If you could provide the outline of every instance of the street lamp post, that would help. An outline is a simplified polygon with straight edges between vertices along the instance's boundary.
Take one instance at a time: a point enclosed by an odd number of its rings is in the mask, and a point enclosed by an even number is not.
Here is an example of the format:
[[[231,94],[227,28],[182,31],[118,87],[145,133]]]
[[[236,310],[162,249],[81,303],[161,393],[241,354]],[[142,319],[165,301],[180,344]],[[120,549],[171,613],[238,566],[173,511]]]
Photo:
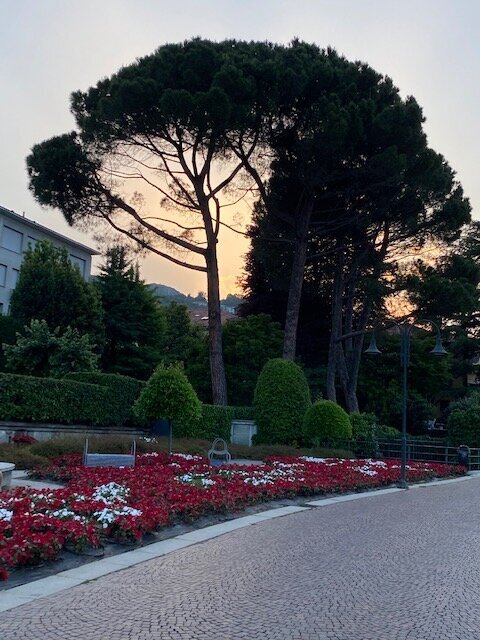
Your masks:
[[[408,378],[408,368],[410,360],[411,335],[415,325],[410,323],[399,323],[395,321],[391,321],[393,325],[397,326],[400,332],[401,340],[401,345],[400,356],[402,368],[402,420],[401,453],[401,475],[399,484],[399,488],[408,489],[407,478],[407,406],[408,392],[407,388]],[[426,321],[436,329],[436,343],[430,354],[438,356],[443,356],[448,353],[443,346],[439,327],[433,321]],[[376,344],[376,325],[373,329],[370,345],[364,352],[371,355],[380,355],[381,353]]]

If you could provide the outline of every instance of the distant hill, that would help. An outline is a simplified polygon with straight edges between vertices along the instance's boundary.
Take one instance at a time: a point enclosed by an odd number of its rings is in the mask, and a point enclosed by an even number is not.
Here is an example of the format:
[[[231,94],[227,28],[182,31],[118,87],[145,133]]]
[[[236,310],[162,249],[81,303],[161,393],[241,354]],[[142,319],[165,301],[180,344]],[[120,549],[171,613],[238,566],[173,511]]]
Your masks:
[[[200,307],[206,307],[207,303],[206,297],[201,293],[194,297],[188,294],[184,294],[172,287],[162,284],[152,283],[147,285],[158,298],[163,302],[167,304],[173,301],[183,304],[190,309],[194,309]],[[237,306],[242,302],[242,298],[232,294],[228,294],[226,298],[220,301],[221,309],[229,313],[234,314]]]

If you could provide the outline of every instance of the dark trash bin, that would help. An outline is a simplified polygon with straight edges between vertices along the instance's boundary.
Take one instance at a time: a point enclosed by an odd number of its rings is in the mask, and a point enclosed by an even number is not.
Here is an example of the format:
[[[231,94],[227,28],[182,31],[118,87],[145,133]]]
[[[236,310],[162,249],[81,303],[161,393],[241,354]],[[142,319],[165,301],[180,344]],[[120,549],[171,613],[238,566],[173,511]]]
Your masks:
[[[167,419],[158,419],[151,422],[151,434],[157,436],[169,437],[170,433],[171,425],[171,421]]]
[[[151,423],[151,435],[156,436],[164,437],[168,437],[168,451],[170,455],[172,452],[172,421],[168,419],[157,419]]]
[[[460,445],[457,450],[458,456],[458,464],[467,467],[465,468],[469,468],[469,463],[470,449],[469,447],[465,445]]]

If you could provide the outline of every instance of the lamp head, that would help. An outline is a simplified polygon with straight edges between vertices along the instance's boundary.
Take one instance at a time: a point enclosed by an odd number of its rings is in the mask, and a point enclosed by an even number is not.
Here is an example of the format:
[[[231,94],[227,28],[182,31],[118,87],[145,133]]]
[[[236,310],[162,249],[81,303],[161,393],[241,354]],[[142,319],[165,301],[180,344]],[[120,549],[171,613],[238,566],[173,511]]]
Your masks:
[[[381,355],[382,352],[378,349],[376,342],[376,337],[375,332],[373,332],[371,338],[370,343],[368,347],[364,352],[364,353],[372,355]]]
[[[436,356],[443,356],[448,355],[448,351],[443,346],[440,334],[438,333],[436,338],[436,342],[434,347],[430,353]]]

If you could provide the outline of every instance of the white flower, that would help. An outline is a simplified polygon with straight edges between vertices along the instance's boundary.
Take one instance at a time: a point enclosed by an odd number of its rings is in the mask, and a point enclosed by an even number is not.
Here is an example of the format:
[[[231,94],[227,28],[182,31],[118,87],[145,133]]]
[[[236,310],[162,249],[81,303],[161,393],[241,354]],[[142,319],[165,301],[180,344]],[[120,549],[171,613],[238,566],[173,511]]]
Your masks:
[[[374,470],[372,470],[367,467],[354,467],[354,469],[365,475],[372,476],[378,475],[378,472]]]
[[[121,516],[130,515],[128,516],[138,517],[142,515],[142,511],[137,509],[132,508],[127,506],[123,506],[117,509],[107,507],[101,511],[98,511],[93,514],[98,522],[102,523],[103,528],[107,528],[111,524],[114,522],[117,517]]]
[[[189,484],[194,483],[198,483],[203,486],[207,486],[214,485],[215,481],[207,476],[207,474],[183,474],[185,475],[175,477],[177,481],[187,483]]]
[[[46,514],[55,518],[64,519],[72,519],[78,521],[85,521],[85,519],[78,515],[74,512],[65,507]]]
[[[182,482],[189,483],[193,481],[193,475],[191,474],[183,474],[185,475],[175,477],[177,480]]]
[[[202,458],[201,456],[195,455],[186,454],[180,453],[173,453],[172,456],[180,457],[186,460],[201,460]]]
[[[262,485],[273,484],[273,481],[266,477],[262,478],[249,477],[244,479],[244,483],[248,484],[252,484],[254,486],[258,486]]]
[[[95,491],[92,496],[92,500],[101,501],[105,503],[105,504],[109,504],[113,502],[126,502],[126,497],[129,493],[129,489],[125,487],[114,482],[110,482],[110,483],[97,487]]]
[[[6,509],[0,508],[0,520],[3,520],[8,522],[11,521],[11,520],[13,516],[13,511],[10,511]]]

